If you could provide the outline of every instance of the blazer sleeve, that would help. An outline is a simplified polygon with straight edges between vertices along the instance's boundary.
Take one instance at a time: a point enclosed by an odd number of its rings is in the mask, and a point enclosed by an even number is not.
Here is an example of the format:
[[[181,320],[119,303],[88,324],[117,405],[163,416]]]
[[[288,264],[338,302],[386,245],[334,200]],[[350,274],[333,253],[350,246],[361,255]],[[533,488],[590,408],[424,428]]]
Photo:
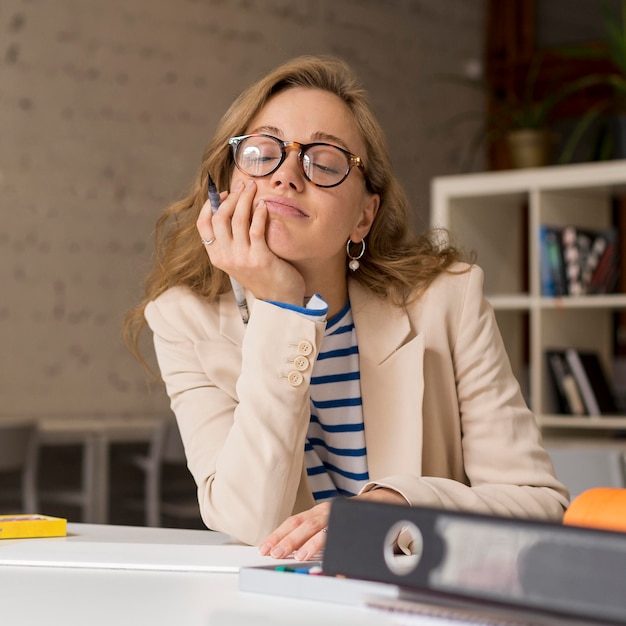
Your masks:
[[[304,444],[310,416],[309,387],[311,372],[323,334],[324,324],[268,303],[257,301],[240,345],[221,333],[220,305],[205,302],[197,296],[180,288],[174,288],[146,306],[145,317],[154,334],[154,344],[159,366],[184,441],[189,468],[197,484],[200,509],[208,528],[225,532],[246,543],[257,544],[292,513],[302,473]],[[311,365],[303,371],[294,369],[294,358],[304,351]]]
[[[448,458],[455,458],[460,471],[437,471],[428,476],[428,462],[423,476],[397,475],[378,478],[367,485],[363,491],[384,486],[394,489],[403,495],[410,504],[473,511],[491,514],[553,520],[560,520],[569,500],[569,493],[556,477],[534,416],[526,404],[512,370],[491,306],[483,295],[483,271],[474,265],[469,271],[454,275],[442,275],[438,284],[429,289],[422,305],[421,327],[431,338],[427,352],[436,353],[437,359],[424,362],[425,401],[422,418],[429,431],[440,429],[442,440],[459,442],[458,449],[447,450]],[[424,441],[423,456],[443,454],[443,450],[426,449],[432,442]]]

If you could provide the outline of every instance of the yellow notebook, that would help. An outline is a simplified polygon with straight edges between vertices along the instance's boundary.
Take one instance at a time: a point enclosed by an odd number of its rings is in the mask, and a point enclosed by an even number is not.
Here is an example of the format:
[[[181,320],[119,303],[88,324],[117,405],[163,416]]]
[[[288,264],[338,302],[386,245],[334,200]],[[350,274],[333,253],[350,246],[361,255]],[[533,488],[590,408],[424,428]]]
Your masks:
[[[52,517],[35,514],[21,514],[17,515],[0,515],[0,539],[32,538],[66,536],[67,530],[67,520],[63,518]]]

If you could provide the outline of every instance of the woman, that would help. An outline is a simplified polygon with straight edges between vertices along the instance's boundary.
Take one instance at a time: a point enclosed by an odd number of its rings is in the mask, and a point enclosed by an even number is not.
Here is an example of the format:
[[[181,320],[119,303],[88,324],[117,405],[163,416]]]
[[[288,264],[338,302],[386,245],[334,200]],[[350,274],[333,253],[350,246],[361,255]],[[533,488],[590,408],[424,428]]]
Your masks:
[[[556,479],[536,425],[513,376],[492,311],[482,295],[483,274],[478,267],[460,263],[456,250],[407,233],[407,201],[392,172],[383,134],[359,85],[342,61],[304,56],[281,66],[243,93],[228,110],[207,150],[192,194],[170,207],[157,224],[157,261],[147,281],[145,298],[126,320],[127,336],[135,349],[144,316],[153,332],[158,363],[184,440],[189,467],[197,483],[201,511],[207,527],[227,533],[278,559],[294,551],[297,559],[308,559],[323,546],[331,499],[338,496],[533,518],[560,519],[568,502],[566,490]],[[251,320],[244,325],[228,277],[243,285]],[[220,208],[213,214],[206,192],[209,174],[222,192]]]

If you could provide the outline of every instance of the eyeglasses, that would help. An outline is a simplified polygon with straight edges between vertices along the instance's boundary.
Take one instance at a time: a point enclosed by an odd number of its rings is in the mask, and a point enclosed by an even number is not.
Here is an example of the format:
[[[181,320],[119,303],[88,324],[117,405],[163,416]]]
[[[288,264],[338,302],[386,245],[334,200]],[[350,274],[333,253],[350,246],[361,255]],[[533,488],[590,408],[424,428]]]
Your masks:
[[[345,180],[354,166],[358,167],[365,177],[365,169],[361,158],[338,146],[321,142],[303,144],[296,141],[285,141],[267,134],[251,134],[229,138],[228,144],[232,147],[235,165],[244,173],[253,177],[264,177],[276,171],[286,159],[288,148],[298,148],[298,161],[306,179],[318,187],[328,188],[337,186]]]

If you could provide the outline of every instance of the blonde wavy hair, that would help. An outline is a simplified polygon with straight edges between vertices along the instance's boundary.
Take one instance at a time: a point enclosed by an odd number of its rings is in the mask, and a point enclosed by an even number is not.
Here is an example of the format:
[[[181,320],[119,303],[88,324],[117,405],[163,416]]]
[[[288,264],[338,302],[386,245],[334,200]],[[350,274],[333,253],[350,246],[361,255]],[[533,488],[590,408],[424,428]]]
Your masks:
[[[234,165],[228,141],[230,137],[244,134],[252,120],[275,94],[294,87],[308,87],[327,91],[339,97],[351,112],[366,146],[365,165],[368,192],[380,195],[380,206],[367,238],[367,253],[360,260],[360,269],[349,275],[375,294],[401,306],[419,295],[433,279],[459,258],[459,253],[454,247],[440,245],[432,232],[413,237],[408,228],[408,202],[403,190],[393,174],[385,136],[369,103],[366,93],[348,66],[338,58],[305,56],[296,58],[275,69],[241,94],[226,112],[205,151],[199,171],[188,195],[168,207],[158,219],[155,231],[155,264],[146,279],[143,299],[127,313],[124,323],[124,337],[131,351],[141,359],[138,348],[139,335],[145,326],[144,311],[146,304],[171,287],[185,285],[206,299],[213,299],[231,288],[227,274],[211,265],[204,248],[200,245],[196,221],[206,198],[209,171],[219,190],[228,189]]]

